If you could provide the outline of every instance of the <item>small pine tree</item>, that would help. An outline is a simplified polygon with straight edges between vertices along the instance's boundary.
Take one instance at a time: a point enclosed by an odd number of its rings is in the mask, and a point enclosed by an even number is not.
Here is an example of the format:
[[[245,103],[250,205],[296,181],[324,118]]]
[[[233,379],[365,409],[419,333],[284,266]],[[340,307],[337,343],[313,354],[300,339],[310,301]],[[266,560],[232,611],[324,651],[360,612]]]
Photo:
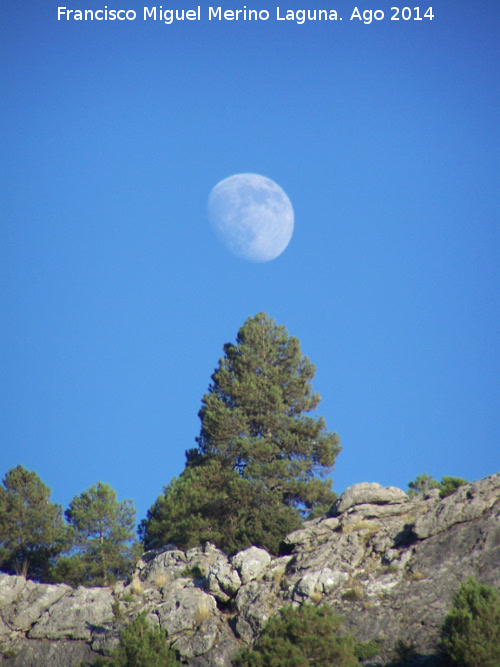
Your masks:
[[[118,578],[123,578],[131,572],[137,551],[133,542],[135,523],[135,510],[131,500],[117,502],[116,493],[109,485],[99,482],[72,500],[65,514],[70,527],[72,539],[72,555],[59,559],[52,578],[75,585],[107,585]]]
[[[431,476],[426,473],[424,473],[416,477],[416,479],[408,483],[409,490],[408,494],[411,499],[420,493],[425,493],[430,490],[436,488],[440,489],[440,483]]]
[[[342,619],[335,616],[332,610],[326,606],[317,607],[309,604],[305,604],[298,608],[286,606],[281,609],[279,616],[269,620],[253,649],[243,649],[232,662],[235,667],[308,667],[312,665],[319,667],[360,667],[355,652],[355,644],[351,636],[338,634]]]
[[[167,645],[165,633],[160,627],[151,628],[146,619],[146,614],[142,613],[120,633],[120,642],[111,655],[109,659],[99,658],[96,663],[96,667],[177,667],[181,664],[175,651]]]
[[[62,516],[62,507],[50,502],[50,490],[35,473],[27,470],[20,465],[8,471],[0,488],[0,568],[9,573],[14,573],[42,581],[46,580],[53,561],[65,546],[66,532]]]
[[[418,476],[408,484],[409,489],[408,494],[410,498],[413,498],[419,494],[424,493],[432,489],[439,489],[439,494],[440,498],[444,498],[452,494],[461,486],[468,483],[467,480],[457,477],[443,476],[441,481],[437,481],[430,475],[426,473]]]
[[[444,498],[454,493],[459,487],[464,485],[468,483],[467,480],[457,477],[443,476],[440,485],[440,498]]]
[[[481,584],[471,576],[460,587],[453,599],[453,603],[441,629],[441,649],[451,663],[459,667],[498,667],[500,663],[500,598],[498,590],[492,587]]]

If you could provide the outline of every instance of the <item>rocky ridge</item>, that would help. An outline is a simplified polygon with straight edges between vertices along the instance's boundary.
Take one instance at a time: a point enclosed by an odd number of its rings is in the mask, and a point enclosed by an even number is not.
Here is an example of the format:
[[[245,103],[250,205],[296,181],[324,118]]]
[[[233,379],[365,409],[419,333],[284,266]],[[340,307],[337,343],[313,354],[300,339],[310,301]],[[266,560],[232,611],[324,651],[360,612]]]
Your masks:
[[[93,664],[98,654],[108,654],[118,642],[121,627],[144,610],[152,624],[160,624],[189,667],[228,667],[235,652],[242,646],[252,643],[269,618],[285,604],[327,603],[344,619],[343,629],[353,634],[357,641],[382,640],[382,649],[376,664],[390,664],[397,639],[415,647],[414,665],[431,665],[444,616],[461,581],[471,574],[481,582],[500,588],[500,473],[462,487],[443,500],[436,489],[410,500],[402,490],[373,483],[359,483],[347,489],[331,508],[328,516],[308,522],[285,539],[284,555],[276,558],[254,546],[230,558],[210,544],[184,552],[171,545],[142,555],[131,582],[109,588],[73,588],[66,585],[37,584],[17,576],[0,575],[0,665],[7,667],[72,667],[84,663]]]

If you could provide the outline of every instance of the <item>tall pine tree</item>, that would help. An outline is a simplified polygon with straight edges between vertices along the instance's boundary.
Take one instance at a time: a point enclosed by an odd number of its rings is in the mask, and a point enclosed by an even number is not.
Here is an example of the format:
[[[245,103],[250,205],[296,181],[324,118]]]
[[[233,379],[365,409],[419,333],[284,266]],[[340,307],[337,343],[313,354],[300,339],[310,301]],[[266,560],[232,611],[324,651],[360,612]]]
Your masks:
[[[300,526],[300,517],[315,515],[327,509],[335,497],[331,489],[331,480],[323,478],[331,471],[340,448],[337,434],[328,431],[323,417],[308,415],[317,408],[321,397],[310,388],[316,367],[301,352],[299,341],[262,312],[244,322],[238,333],[236,344],[227,343],[199,412],[201,429],[196,448],[187,451],[187,467],[178,480],[173,480],[148,513],[148,518],[141,524],[141,532],[147,548],[171,542],[184,547],[209,539],[230,552],[254,544],[263,546],[274,552],[287,532]],[[185,528],[179,535],[181,523]]]

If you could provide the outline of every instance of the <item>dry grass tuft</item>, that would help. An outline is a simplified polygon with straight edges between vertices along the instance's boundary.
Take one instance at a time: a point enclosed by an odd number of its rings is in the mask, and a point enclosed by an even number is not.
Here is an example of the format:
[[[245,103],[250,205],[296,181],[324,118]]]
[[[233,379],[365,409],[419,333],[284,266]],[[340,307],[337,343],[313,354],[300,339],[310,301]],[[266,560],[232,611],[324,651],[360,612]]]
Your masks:
[[[167,583],[168,583],[169,579],[168,575],[165,573],[158,573],[155,577],[154,582],[157,589],[161,588],[163,586]]]
[[[275,582],[280,583],[282,580],[286,570],[287,569],[283,567],[279,567],[274,570],[272,574],[272,580]]]
[[[207,620],[211,617],[211,611],[207,603],[204,600],[199,602],[195,612],[195,622],[198,628]]]
[[[343,599],[349,601],[358,601],[362,599],[363,597],[363,593],[362,589],[358,587],[354,587],[354,588],[349,589],[343,593],[342,598]]]
[[[144,585],[142,581],[138,578],[136,576],[132,581],[130,585],[130,589],[134,595],[140,595],[143,593],[144,589]]]
[[[423,580],[427,578],[427,575],[423,572],[419,570],[405,570],[403,574],[404,579],[408,581],[419,581]]]
[[[363,519],[351,524],[347,523],[347,524],[342,525],[342,533],[345,534],[364,530],[363,531],[367,530],[369,536],[373,535],[379,530],[381,526],[379,522],[371,520]]]
[[[318,604],[322,601],[323,597],[322,593],[318,590],[314,590],[310,595],[310,599],[314,604]]]

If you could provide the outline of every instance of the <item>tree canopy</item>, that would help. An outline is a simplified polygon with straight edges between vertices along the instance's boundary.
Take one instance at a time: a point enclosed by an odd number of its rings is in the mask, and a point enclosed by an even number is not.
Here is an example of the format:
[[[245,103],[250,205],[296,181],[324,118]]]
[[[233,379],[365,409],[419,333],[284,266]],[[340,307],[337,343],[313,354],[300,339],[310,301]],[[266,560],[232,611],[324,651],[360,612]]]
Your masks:
[[[228,343],[223,347],[224,353],[213,375],[199,413],[201,427],[196,448],[188,450],[186,468],[179,478],[172,481],[149,511],[147,519],[141,523],[140,532],[148,549],[171,541],[184,549],[209,539],[230,552],[255,544],[276,552],[279,542],[289,531],[299,527],[301,518],[326,511],[335,498],[330,479],[324,479],[331,472],[340,449],[338,435],[327,430],[323,417],[309,415],[318,407],[321,398],[310,387],[316,368],[301,351],[298,339],[290,336],[285,328],[263,313],[247,319],[238,332],[236,344]]]
[[[65,528],[62,516],[62,507],[50,502],[50,490],[40,479],[36,473],[26,470],[21,464],[7,472],[0,490],[0,567],[6,572],[19,574],[40,580],[46,579],[54,559],[65,547]]]
[[[128,575],[133,568],[136,549],[132,543],[135,530],[135,508],[130,500],[118,502],[115,491],[107,484],[99,482],[74,498],[65,513],[70,529],[71,555],[60,558],[54,571],[54,578],[76,585],[106,585],[112,581]]]

